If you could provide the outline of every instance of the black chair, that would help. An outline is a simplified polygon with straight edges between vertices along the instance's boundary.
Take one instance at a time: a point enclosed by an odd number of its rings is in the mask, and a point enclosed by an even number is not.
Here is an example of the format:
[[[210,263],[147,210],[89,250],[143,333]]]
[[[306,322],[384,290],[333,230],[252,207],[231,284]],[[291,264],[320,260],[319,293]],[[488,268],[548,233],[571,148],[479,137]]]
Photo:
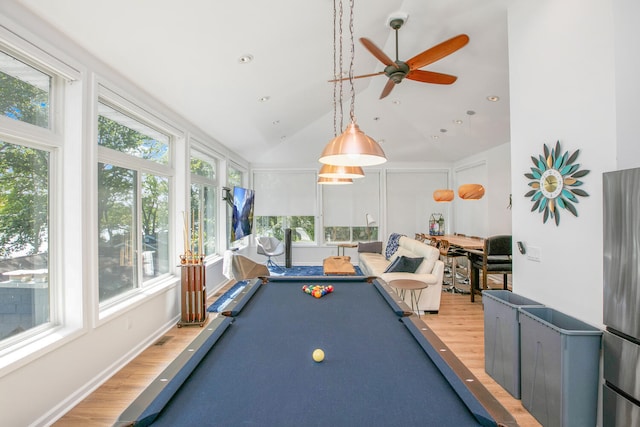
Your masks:
[[[508,290],[507,284],[508,280],[507,275],[512,273],[512,235],[498,235],[484,239],[484,251],[472,250],[467,250],[471,269],[471,301],[474,302],[474,295],[481,292],[481,289],[487,289],[487,278],[488,274],[503,274],[503,289]],[[479,287],[479,271],[483,272],[482,288]]]

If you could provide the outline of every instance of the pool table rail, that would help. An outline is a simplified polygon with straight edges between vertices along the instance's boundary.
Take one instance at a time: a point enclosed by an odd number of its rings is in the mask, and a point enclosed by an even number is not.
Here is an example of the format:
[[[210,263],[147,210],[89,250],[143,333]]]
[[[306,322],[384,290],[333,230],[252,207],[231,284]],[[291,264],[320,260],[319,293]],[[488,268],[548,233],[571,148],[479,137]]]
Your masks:
[[[458,394],[471,393],[482,407],[495,421],[499,427],[517,427],[518,423],[515,419],[446,345],[423,321],[416,317],[409,317],[401,319],[412,332],[420,345],[436,364],[444,363],[455,375],[446,377]],[[478,419],[482,423],[482,412],[473,407],[468,408]],[[466,403],[470,401],[467,399],[462,400]],[[494,424],[488,421],[487,425]]]
[[[114,423],[113,427],[135,426],[140,427],[151,425],[178,388],[184,383],[192,369],[199,364],[233,321],[233,317],[216,316],[206,326],[192,341],[153,381],[123,412]]]

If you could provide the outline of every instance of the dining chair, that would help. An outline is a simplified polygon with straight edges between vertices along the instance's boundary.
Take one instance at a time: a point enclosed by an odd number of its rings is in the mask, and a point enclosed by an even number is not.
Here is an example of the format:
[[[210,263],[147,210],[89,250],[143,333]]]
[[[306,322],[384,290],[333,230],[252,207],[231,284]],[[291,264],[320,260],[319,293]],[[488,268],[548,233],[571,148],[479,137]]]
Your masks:
[[[508,274],[512,273],[512,235],[497,235],[489,237],[484,240],[484,247],[482,251],[474,250],[467,250],[468,255],[471,266],[471,300],[473,303],[475,293],[480,293],[482,290],[487,289],[487,276],[490,274],[503,274],[503,289],[508,291]],[[482,289],[479,285],[479,274],[482,270]]]

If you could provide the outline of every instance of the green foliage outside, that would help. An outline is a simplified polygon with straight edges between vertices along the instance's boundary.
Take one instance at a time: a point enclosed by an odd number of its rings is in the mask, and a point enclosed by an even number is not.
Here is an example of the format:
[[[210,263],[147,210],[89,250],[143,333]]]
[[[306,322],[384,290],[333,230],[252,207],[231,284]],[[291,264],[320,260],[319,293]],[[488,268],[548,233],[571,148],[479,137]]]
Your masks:
[[[49,152],[20,146],[0,141],[0,257],[4,259],[10,258],[20,255],[32,255],[47,252],[46,245],[48,239],[49,175]]]

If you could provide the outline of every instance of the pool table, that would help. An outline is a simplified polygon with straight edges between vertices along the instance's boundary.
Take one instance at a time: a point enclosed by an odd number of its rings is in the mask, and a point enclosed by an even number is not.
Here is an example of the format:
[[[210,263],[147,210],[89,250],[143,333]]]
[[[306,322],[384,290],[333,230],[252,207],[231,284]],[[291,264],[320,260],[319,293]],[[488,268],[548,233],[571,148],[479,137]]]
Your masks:
[[[121,415],[114,425],[200,426],[204,425],[309,426],[517,426],[515,420],[397,295],[384,281],[371,277],[281,277],[260,278],[250,282],[225,309],[225,313],[215,316],[189,346]],[[304,285],[330,285],[335,289],[319,299],[302,291]],[[325,351],[324,361],[313,361],[312,354],[317,347]]]

